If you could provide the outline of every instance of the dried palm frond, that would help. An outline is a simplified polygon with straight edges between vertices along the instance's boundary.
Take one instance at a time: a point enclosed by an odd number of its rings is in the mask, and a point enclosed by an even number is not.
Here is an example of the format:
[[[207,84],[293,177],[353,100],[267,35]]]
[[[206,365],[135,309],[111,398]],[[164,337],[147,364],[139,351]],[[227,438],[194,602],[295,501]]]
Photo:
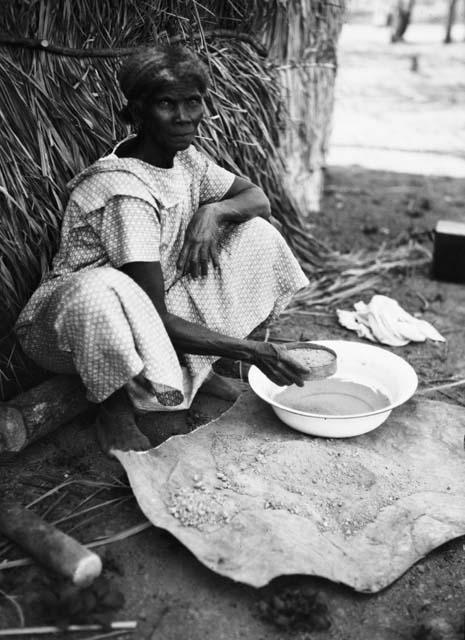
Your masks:
[[[297,293],[284,315],[307,311],[307,310],[322,307],[326,308],[335,306],[366,293],[379,291],[383,281],[383,276],[393,271],[405,272],[424,267],[431,263],[431,252],[424,246],[416,242],[412,241],[408,244],[392,248],[381,247],[378,251],[360,251],[347,254],[341,254],[333,253],[329,262],[324,269],[315,270],[309,286]]]

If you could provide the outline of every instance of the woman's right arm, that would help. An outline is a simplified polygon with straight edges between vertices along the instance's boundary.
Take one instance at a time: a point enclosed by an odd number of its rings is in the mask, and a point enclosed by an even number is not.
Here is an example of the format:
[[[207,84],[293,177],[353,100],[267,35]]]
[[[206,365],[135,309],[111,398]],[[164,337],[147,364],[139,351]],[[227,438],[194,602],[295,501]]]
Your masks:
[[[297,384],[302,387],[303,383],[302,376],[308,373],[304,367],[292,359],[284,347],[268,343],[249,340],[243,340],[224,335],[200,325],[187,321],[180,317],[169,312],[166,307],[164,292],[164,281],[161,267],[159,262],[131,262],[121,266],[120,269],[135,281],[145,292],[149,297],[161,318],[171,340],[177,351],[184,353],[225,357],[254,364],[259,368],[275,383],[281,385]]]

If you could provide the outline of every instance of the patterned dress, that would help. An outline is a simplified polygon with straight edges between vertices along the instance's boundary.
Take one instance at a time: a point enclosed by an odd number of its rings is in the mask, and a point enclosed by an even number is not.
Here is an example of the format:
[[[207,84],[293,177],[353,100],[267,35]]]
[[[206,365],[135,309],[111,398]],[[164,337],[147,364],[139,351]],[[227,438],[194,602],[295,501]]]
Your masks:
[[[220,200],[232,186],[235,176],[217,165],[192,146],[176,154],[172,168],[159,168],[134,158],[119,158],[114,152],[102,158],[77,176],[69,185],[72,190],[63,221],[60,246],[52,267],[20,315],[15,329],[26,353],[44,368],[59,373],[79,373],[91,401],[100,402],[125,385],[136,408],[150,411],[188,408],[199,387],[209,374],[215,357],[186,354],[180,362],[161,319],[147,294],[119,268],[130,262],[160,262],[165,282],[165,300],[168,311],[192,322],[232,337],[245,338],[259,325],[278,316],[295,292],[309,283],[284,240],[268,222],[258,217],[241,224],[225,224],[220,237],[219,268],[196,280],[188,276],[180,278],[176,275],[176,265],[188,223],[201,204]],[[142,393],[132,380],[140,373],[152,383],[156,394]]]

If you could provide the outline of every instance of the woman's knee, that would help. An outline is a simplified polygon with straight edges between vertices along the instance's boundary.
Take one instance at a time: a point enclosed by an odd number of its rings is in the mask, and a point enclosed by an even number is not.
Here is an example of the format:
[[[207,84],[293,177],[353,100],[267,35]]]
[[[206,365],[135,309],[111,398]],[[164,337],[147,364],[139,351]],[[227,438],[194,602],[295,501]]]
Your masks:
[[[73,276],[71,280],[63,284],[55,293],[60,300],[60,306],[65,307],[67,311],[75,310],[83,308],[97,310],[105,308],[109,297],[113,297],[119,276],[126,277],[123,273],[111,268],[98,268],[78,273]]]
[[[254,246],[258,250],[264,249],[285,242],[282,236],[272,224],[260,217],[256,217],[246,223],[247,227],[245,232],[249,240]]]

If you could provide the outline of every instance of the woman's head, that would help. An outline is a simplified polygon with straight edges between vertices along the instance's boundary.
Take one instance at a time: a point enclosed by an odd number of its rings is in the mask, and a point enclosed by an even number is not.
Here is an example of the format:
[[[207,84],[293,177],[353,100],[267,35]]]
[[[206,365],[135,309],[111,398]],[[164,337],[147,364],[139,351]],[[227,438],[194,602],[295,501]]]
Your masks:
[[[204,65],[192,51],[179,45],[164,46],[147,48],[138,51],[125,61],[119,73],[119,85],[128,103],[121,114],[125,121],[135,125],[139,132],[160,138],[159,143],[166,143],[184,148],[190,144],[203,114],[203,97],[208,86],[208,77]]]
[[[139,50],[128,58],[123,64],[119,73],[119,85],[129,104],[135,100],[144,100],[154,96],[161,89],[174,82],[182,80],[192,83],[203,96],[208,86],[208,77],[205,67],[198,57],[191,50],[179,45],[164,45],[166,46],[149,47]]]

